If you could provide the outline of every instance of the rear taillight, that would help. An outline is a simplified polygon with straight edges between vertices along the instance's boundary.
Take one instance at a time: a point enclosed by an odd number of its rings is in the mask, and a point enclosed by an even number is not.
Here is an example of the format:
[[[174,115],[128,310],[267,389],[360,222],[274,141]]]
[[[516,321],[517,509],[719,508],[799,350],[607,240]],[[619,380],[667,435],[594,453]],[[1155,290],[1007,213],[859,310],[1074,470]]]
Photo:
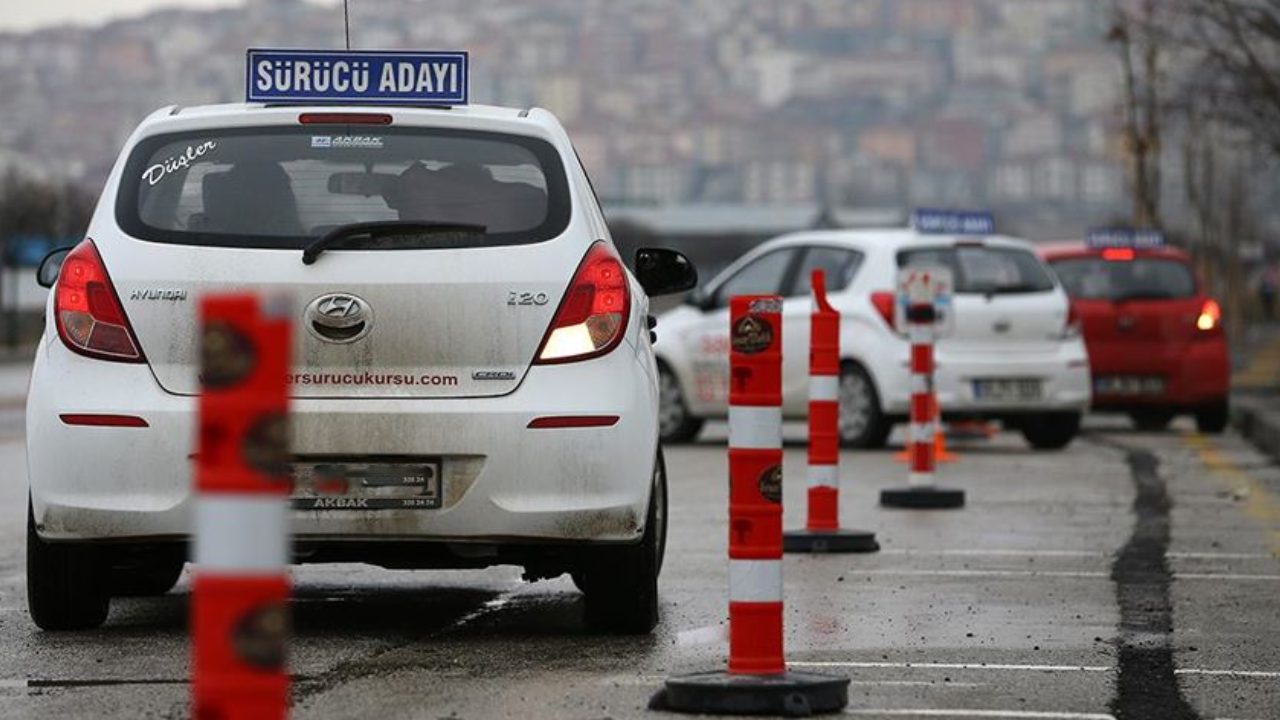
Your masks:
[[[874,307],[881,316],[890,329],[895,329],[895,295],[891,292],[876,292],[871,294],[871,301]]]
[[[100,359],[124,362],[142,362],[143,358],[137,341],[100,257],[92,241],[86,239],[70,252],[63,263],[55,289],[54,312],[59,336],[68,348],[83,355]]]
[[[1199,331],[1207,333],[1220,332],[1222,327],[1222,313],[1220,305],[1215,300],[1209,299],[1203,305],[1196,321],[1196,326]]]
[[[600,241],[591,246],[573,278],[539,350],[536,362],[542,364],[580,361],[606,354],[616,347],[624,335],[630,310],[630,295],[626,272],[619,258],[607,243]]]
[[[1062,335],[1062,339],[1073,339],[1081,336],[1082,332],[1082,325],[1080,315],[1077,308],[1074,303],[1070,303],[1065,326]]]

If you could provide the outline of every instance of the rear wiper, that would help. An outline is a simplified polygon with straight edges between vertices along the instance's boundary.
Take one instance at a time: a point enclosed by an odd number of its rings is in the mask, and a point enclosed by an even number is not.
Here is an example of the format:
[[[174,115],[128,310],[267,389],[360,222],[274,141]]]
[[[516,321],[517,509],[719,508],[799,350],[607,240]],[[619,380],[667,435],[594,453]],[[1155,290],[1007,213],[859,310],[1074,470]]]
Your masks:
[[[1112,302],[1120,303],[1138,300],[1164,300],[1173,299],[1174,296],[1167,293],[1152,291],[1146,292],[1137,292],[1119,295]]]
[[[365,239],[371,244],[375,244],[385,238],[404,235],[448,233],[471,234],[486,234],[487,226],[474,224],[418,221],[381,221],[375,222],[352,223],[333,229],[307,246],[303,251],[302,262],[307,265],[312,265],[325,250],[338,245],[348,249],[358,248],[362,243],[352,241]]]
[[[983,288],[979,291],[988,297],[997,295],[1020,294],[1040,292],[1047,292],[1053,288],[1039,285],[1025,284],[1023,285],[1013,285]]]

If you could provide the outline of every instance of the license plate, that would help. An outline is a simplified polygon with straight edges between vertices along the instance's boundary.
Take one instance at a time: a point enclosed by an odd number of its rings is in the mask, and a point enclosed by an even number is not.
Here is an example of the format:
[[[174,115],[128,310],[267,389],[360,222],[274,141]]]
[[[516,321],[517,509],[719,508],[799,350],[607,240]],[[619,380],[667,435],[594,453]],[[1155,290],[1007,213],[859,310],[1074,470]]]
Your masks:
[[[1117,375],[1115,376],[1100,376],[1094,379],[1094,390],[1096,394],[1103,395],[1145,396],[1160,395],[1164,394],[1166,387],[1166,379],[1159,376],[1145,376],[1135,375],[1131,376]]]
[[[1039,379],[1029,378],[1014,378],[1010,379],[981,379],[972,381],[975,400],[986,402],[1026,402],[1039,400],[1042,396],[1042,384]]]
[[[344,463],[306,462],[294,464],[294,495],[291,500],[293,508],[299,510],[433,510],[442,507],[442,482],[439,462],[411,463]]]

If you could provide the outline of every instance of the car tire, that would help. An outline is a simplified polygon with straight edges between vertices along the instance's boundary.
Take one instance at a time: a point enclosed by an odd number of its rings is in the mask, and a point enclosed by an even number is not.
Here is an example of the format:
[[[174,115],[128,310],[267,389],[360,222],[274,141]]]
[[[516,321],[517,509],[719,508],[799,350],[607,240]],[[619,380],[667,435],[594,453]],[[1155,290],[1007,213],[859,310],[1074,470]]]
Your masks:
[[[660,438],[663,443],[680,444],[691,442],[697,438],[705,421],[690,414],[679,379],[671,369],[660,361],[658,365],[659,381],[659,428]]]
[[[110,600],[105,580],[100,553],[90,545],[49,543],[41,539],[36,530],[34,515],[29,502],[27,528],[27,585],[28,607],[33,620],[38,627],[48,631],[93,629],[101,626],[108,616]]]
[[[1065,449],[1079,433],[1081,422],[1081,413],[1051,413],[1028,418],[1019,425],[1026,441],[1036,450],[1048,451]]]
[[[1228,400],[1224,399],[1216,403],[1203,407],[1197,411],[1195,416],[1198,433],[1206,434],[1221,434],[1228,428],[1230,417]]]
[[[181,576],[184,566],[183,560],[156,559],[153,563],[145,565],[118,567],[112,567],[109,584],[112,597],[153,597],[167,594],[177,583]]]
[[[592,556],[586,567],[573,574],[574,581],[585,595],[585,622],[590,631],[616,635],[643,635],[651,633],[658,623],[658,579],[665,555],[668,505],[665,465],[660,449],[655,462],[653,489],[648,510],[644,534],[640,542],[633,545],[598,549]]]
[[[884,449],[894,426],[884,415],[877,390],[869,374],[863,367],[855,363],[845,363],[841,369],[839,392],[840,409],[839,418],[839,430],[841,445],[846,448],[867,449]]]
[[[1173,421],[1175,416],[1174,412],[1163,410],[1143,410],[1130,413],[1132,422],[1137,430],[1145,432],[1161,432],[1167,430]]]

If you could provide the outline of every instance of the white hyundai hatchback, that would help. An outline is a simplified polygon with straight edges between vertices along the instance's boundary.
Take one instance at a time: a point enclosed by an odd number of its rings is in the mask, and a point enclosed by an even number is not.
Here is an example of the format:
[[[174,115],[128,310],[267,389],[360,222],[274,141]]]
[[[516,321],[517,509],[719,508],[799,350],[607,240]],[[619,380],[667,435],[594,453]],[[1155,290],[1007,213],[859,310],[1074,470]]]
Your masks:
[[[514,563],[535,580],[570,573],[585,595],[587,624],[609,632],[649,632],[657,621],[657,584],[666,533],[666,483],[658,435],[658,377],[648,322],[648,295],[688,290],[697,278],[685,257],[667,250],[639,251],[635,275],[620,261],[587,178],[563,129],[550,112],[489,107],[392,108],[237,104],[158,110],[128,140],[110,176],[84,242],[45,261],[41,278],[51,286],[48,329],[36,356],[27,409],[29,475],[28,588],[32,618],[43,628],[86,628],[103,623],[111,595],[165,593],[179,577],[192,524],[192,471],[198,378],[197,302],[206,293],[249,290],[291,296],[295,302],[292,385],[295,545],[298,562],[366,562],[394,568],[474,568]],[[335,470],[352,481],[338,488],[317,479]],[[395,482],[405,466],[426,483]]]
[[[662,437],[669,443],[694,439],[707,419],[725,417],[728,391],[728,299],[736,294],[764,293],[784,295],[784,416],[799,420],[807,417],[812,270],[824,269],[831,303],[841,314],[840,435],[846,447],[884,447],[895,425],[906,421],[910,405],[909,343],[895,323],[894,289],[899,268],[918,263],[947,266],[955,279],[954,328],[936,347],[936,389],[945,417],[993,419],[1020,430],[1035,449],[1059,449],[1072,442],[1091,397],[1087,353],[1064,291],[1027,242],[997,235],[956,235],[923,233],[913,229],[884,230],[804,232],[771,240],[747,254],[659,320],[663,335],[656,347],[662,382]]]

